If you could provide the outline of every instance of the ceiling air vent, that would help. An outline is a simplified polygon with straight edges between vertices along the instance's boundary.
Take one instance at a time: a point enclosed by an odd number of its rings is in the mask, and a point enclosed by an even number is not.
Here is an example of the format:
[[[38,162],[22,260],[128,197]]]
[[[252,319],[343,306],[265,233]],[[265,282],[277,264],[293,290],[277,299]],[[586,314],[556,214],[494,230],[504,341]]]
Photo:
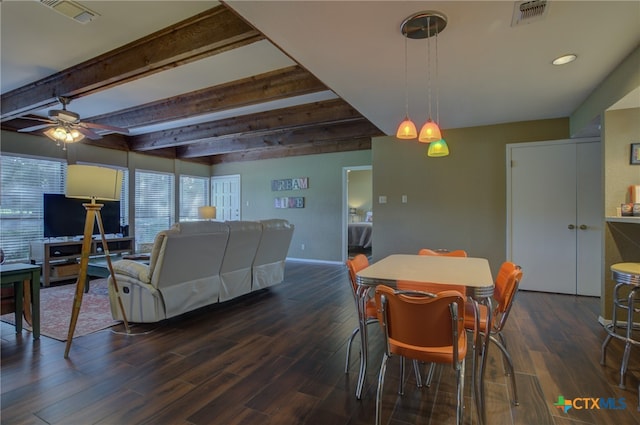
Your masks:
[[[540,20],[545,17],[548,11],[548,2],[545,0],[529,0],[527,1],[518,1],[514,3],[513,15],[511,25],[513,27],[519,25],[526,24]]]
[[[80,23],[85,24],[99,17],[100,15],[84,6],[76,2],[69,0],[40,0],[40,3]]]

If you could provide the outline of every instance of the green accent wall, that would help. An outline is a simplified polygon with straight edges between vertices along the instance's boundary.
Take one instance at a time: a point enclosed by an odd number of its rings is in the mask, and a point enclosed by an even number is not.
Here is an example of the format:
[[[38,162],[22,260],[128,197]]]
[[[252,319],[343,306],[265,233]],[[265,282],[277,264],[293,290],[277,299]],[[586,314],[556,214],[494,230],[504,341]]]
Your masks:
[[[428,145],[417,142],[398,141],[395,137],[373,138],[373,213],[374,217],[373,248],[374,261],[393,253],[416,253],[421,248],[452,249],[464,249],[472,256],[489,258],[494,275],[506,257],[506,145],[512,143],[565,139],[569,137],[569,119],[563,118],[486,126],[443,130],[443,135],[449,145],[450,156],[430,159],[426,154]],[[378,202],[380,196],[386,196],[387,202],[383,204]],[[407,195],[407,204],[402,203],[402,195]]]

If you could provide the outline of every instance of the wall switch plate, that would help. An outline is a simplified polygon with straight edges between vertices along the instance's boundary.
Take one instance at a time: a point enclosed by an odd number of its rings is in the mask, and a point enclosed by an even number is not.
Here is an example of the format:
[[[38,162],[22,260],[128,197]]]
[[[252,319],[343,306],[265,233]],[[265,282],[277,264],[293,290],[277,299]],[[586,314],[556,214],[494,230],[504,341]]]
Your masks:
[[[379,204],[386,204],[387,202],[387,197],[383,195],[382,195],[380,196],[379,197]]]
[[[402,195],[402,203],[407,203],[407,195]]]

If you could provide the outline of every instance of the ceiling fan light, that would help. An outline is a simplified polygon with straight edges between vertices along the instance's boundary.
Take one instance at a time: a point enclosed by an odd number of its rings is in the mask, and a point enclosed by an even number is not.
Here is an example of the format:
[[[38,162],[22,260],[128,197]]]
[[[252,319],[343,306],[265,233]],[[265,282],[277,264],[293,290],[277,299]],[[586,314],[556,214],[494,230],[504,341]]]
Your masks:
[[[449,155],[449,149],[445,139],[441,139],[430,143],[427,153],[427,156],[432,157],[443,157]]]
[[[65,128],[61,127],[56,127],[53,134],[56,139],[56,140],[60,140],[62,141],[66,140],[67,136],[67,132]]]
[[[407,116],[400,124],[397,130],[396,137],[399,139],[415,139],[417,136],[417,130],[415,125],[411,119]]]
[[[442,139],[441,131],[437,124],[430,119],[423,125],[421,129],[418,140],[423,143],[428,143],[440,140]]]
[[[54,127],[51,127],[42,133],[53,141],[57,141],[59,140],[55,137],[55,133],[56,129]]]

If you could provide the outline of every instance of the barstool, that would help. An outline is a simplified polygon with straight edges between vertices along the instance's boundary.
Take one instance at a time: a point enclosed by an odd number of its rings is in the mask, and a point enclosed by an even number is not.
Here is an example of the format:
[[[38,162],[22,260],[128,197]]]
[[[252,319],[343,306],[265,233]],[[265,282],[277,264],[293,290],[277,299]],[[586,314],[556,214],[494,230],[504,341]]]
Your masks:
[[[601,364],[605,365],[607,346],[613,337],[625,341],[625,347],[622,362],[620,369],[620,380],[619,387],[625,389],[625,378],[632,345],[640,345],[640,340],[633,339],[632,331],[634,330],[633,321],[634,313],[640,312],[640,263],[620,263],[611,265],[612,277],[617,282],[614,289],[612,319],[610,324],[605,325],[605,329],[608,334],[602,345]],[[626,324],[617,324],[617,310],[622,309],[627,311],[627,317]],[[627,296],[620,296],[619,293],[624,288],[628,288],[629,292]],[[618,329],[625,331],[624,333],[619,333],[615,331]]]

